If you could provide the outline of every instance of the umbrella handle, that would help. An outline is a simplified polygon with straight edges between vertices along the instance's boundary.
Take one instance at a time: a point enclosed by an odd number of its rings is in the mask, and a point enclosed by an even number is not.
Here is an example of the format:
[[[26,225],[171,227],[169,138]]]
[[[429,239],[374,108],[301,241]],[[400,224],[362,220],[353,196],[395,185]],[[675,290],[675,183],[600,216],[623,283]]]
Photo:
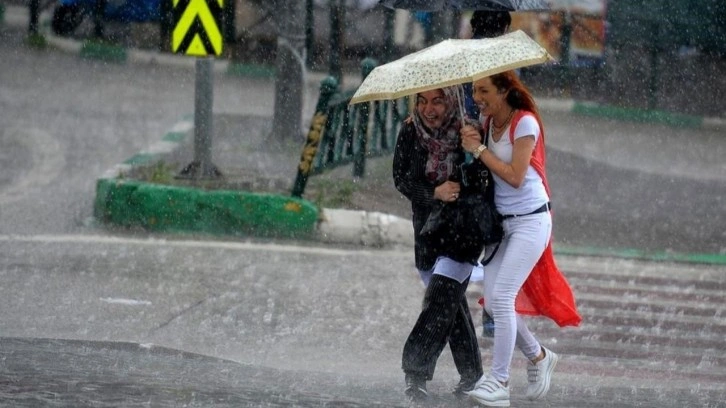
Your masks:
[[[469,152],[465,152],[465,158],[464,162],[465,164],[469,164],[473,163],[474,159],[473,154]]]
[[[466,124],[466,119],[469,119],[466,113],[465,102],[464,104],[465,93],[464,89],[462,85],[456,85],[457,90],[458,102],[460,112],[462,120],[462,124]],[[465,157],[464,164],[471,164],[474,160],[473,154],[469,152],[465,152]]]
[[[465,100],[465,92],[463,86],[460,84],[454,86],[456,87],[457,97],[458,101],[457,101],[460,114],[462,121],[462,123],[466,123],[466,119],[470,119],[466,113]]]

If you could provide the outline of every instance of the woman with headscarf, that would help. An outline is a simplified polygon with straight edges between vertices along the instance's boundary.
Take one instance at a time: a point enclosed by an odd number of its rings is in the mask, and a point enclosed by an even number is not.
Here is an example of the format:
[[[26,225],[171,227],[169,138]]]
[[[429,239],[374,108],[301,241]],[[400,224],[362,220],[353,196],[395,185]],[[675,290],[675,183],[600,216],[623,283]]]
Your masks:
[[[402,368],[405,374],[406,394],[414,402],[428,399],[426,382],[432,380],[437,360],[448,341],[461,380],[453,392],[459,397],[471,390],[483,374],[480,352],[474,327],[465,295],[471,272],[483,249],[483,244],[476,242],[452,242],[449,226],[424,236],[422,230],[436,202],[452,203],[459,199],[462,188],[459,173],[464,157],[459,134],[462,124],[462,88],[457,86],[417,93],[413,114],[400,129],[394,154],[393,177],[396,188],[411,201],[415,243],[415,265],[426,288],[421,312],[404,346],[402,360]]]

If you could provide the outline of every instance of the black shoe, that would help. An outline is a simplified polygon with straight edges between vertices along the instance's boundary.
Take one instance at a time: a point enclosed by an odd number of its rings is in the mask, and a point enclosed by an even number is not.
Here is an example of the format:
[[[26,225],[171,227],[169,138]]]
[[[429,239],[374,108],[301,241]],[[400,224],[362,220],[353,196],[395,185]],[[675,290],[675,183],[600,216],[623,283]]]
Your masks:
[[[429,396],[426,388],[426,384],[425,380],[416,377],[406,376],[406,385],[405,394],[411,402],[422,402],[427,401]]]
[[[454,396],[458,399],[464,398],[468,396],[468,392],[472,391],[475,387],[480,377],[474,379],[470,379],[462,378],[459,382],[455,387],[453,391]]]

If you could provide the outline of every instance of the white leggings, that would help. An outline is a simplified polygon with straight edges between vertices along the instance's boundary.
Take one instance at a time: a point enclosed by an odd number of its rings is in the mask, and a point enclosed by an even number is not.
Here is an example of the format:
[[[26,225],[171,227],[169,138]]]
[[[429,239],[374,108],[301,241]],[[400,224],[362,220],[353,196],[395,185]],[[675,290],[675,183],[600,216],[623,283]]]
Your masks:
[[[511,362],[516,345],[528,359],[532,359],[541,353],[540,345],[528,328],[522,316],[515,313],[515,299],[520,289],[544,251],[551,235],[552,219],[549,212],[504,219],[504,237],[499,248],[490,263],[484,267],[484,291],[485,307],[496,323],[493,350],[491,376],[503,383],[508,381]]]

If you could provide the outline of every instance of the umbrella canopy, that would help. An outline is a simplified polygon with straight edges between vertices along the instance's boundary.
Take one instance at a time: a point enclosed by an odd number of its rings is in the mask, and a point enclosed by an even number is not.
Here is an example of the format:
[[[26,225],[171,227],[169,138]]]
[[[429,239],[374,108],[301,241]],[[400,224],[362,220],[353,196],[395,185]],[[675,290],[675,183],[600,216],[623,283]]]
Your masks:
[[[513,69],[544,63],[554,59],[547,51],[522,31],[518,30],[498,37],[482,39],[446,40],[373,69],[361,84],[352,98],[350,104],[369,101],[394,99],[413,94],[443,87],[475,81],[482,78]]]
[[[447,9],[462,10],[481,10],[504,11],[538,11],[549,10],[549,2],[546,0],[380,0],[378,4],[394,9],[403,9],[419,11],[438,11]]]

